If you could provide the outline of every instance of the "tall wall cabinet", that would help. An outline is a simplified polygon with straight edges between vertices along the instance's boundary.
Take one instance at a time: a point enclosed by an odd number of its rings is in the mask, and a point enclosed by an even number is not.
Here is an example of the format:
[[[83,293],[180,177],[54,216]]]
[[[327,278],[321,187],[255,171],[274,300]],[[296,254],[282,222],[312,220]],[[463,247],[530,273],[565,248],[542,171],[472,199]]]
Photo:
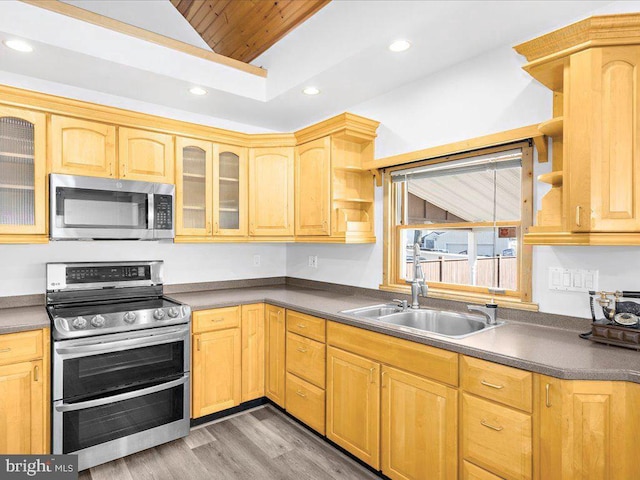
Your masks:
[[[554,118],[540,125],[539,130],[553,140],[553,158],[551,172],[540,176],[538,180],[552,186],[542,200],[542,208],[538,214],[537,223],[525,237],[525,242],[532,244],[605,245],[640,244],[637,232],[640,228],[640,133],[637,127],[640,114],[640,39],[632,33],[640,27],[640,13],[592,17],[516,46],[516,51],[526,56],[528,63],[523,68],[554,92],[553,112]]]

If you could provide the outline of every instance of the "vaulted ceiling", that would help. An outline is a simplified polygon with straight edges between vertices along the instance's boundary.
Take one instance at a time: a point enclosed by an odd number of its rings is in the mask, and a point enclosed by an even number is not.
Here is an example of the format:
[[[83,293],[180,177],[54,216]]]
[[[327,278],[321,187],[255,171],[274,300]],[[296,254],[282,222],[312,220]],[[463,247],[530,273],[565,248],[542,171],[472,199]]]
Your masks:
[[[327,4],[331,0],[171,0],[171,2],[198,33],[214,52],[248,63],[256,58],[292,30]]]

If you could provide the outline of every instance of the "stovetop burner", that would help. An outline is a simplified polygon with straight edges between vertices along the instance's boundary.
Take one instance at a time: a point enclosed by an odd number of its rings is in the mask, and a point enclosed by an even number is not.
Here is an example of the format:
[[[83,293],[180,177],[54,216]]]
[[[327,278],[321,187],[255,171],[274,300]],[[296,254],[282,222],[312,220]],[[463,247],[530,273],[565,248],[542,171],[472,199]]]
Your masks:
[[[47,309],[53,325],[52,336],[57,340],[115,333],[188,323],[191,315],[191,308],[162,295],[162,261],[148,262],[88,263],[47,264]],[[71,272],[76,276],[83,272],[106,271],[115,272],[109,276],[92,275],[89,282],[79,283],[69,281]],[[134,270],[143,273],[135,276],[126,273]]]

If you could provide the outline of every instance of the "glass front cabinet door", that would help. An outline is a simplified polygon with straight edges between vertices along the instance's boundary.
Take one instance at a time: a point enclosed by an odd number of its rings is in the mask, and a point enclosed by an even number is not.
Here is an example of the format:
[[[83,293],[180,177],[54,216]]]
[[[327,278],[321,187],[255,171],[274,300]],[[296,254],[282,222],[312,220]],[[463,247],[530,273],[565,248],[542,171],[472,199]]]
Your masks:
[[[177,236],[212,236],[213,177],[212,172],[212,159],[213,145],[209,142],[176,137],[176,144],[177,159],[176,164],[176,232]]]
[[[214,214],[214,236],[247,236],[248,168],[247,148],[224,145],[215,145],[214,150]]]
[[[45,158],[46,126],[46,117],[44,113],[8,107],[0,106],[0,235],[23,235],[46,234],[46,162]],[[0,236],[0,243],[4,240]]]

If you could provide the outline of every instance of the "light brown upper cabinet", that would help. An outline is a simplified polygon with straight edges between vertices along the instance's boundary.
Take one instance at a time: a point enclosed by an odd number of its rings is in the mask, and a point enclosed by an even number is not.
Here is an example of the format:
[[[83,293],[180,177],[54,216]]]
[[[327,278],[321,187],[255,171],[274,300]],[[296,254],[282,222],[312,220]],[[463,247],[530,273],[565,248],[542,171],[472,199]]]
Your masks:
[[[164,183],[174,183],[174,150],[173,137],[169,135],[130,128],[119,127],[119,150],[120,178],[126,179]]]
[[[249,234],[253,236],[294,236],[294,147],[271,147],[269,148],[254,148],[250,149],[249,170]]]
[[[571,116],[565,117],[564,128],[566,133],[567,169],[569,176],[569,212],[570,230],[576,232],[637,232],[640,228],[640,133],[638,129],[640,118],[640,45],[589,49],[571,56],[571,74],[568,78],[567,93],[567,103],[571,109]]]
[[[45,234],[47,206],[46,197],[46,119],[45,114],[26,110],[0,106],[0,235]],[[0,237],[0,244],[5,239]]]
[[[118,174],[116,160],[116,126],[101,123],[56,115],[52,115],[50,126],[50,156],[51,164],[50,169],[52,173],[116,178]]]
[[[540,132],[553,139],[553,161],[552,172],[539,176],[538,180],[554,187],[542,199],[542,207],[538,214],[538,222],[525,237],[525,244],[624,245],[640,244],[640,160],[640,134],[637,127],[640,117],[640,40],[631,33],[640,27],[640,13],[591,17],[519,45],[514,48],[526,57],[528,62],[523,68],[554,92],[553,118],[539,125]]]
[[[212,234],[213,188],[212,165],[212,157],[213,147],[210,142],[176,137],[176,234],[186,236],[206,236]]]
[[[330,235],[331,197],[331,137],[324,137],[296,147],[295,168],[295,235]]]
[[[248,176],[248,167],[247,148],[227,145],[215,145],[214,152],[213,175],[214,202],[213,217],[214,226],[213,233],[217,236],[246,236],[247,232]]]

